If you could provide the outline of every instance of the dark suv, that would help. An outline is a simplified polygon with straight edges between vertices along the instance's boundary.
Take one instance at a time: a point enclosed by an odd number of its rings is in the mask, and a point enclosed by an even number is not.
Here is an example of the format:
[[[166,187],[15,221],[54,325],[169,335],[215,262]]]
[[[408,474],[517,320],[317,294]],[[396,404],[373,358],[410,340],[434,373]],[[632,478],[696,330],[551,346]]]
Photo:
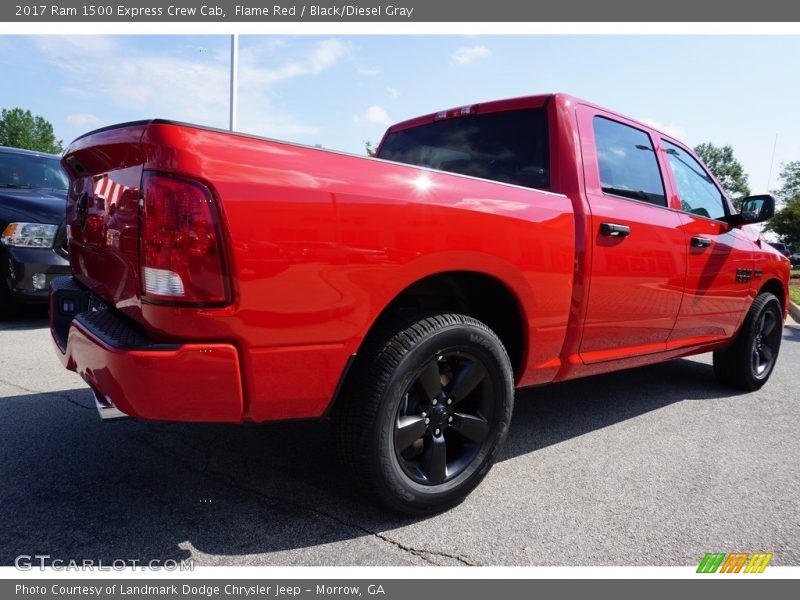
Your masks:
[[[781,242],[768,242],[768,243],[786,257],[790,257],[791,253],[791,249],[785,244]]]
[[[11,317],[21,303],[46,303],[48,299],[48,288],[52,277],[70,273],[66,243],[64,217],[68,180],[60,164],[60,156],[0,146],[0,319]]]

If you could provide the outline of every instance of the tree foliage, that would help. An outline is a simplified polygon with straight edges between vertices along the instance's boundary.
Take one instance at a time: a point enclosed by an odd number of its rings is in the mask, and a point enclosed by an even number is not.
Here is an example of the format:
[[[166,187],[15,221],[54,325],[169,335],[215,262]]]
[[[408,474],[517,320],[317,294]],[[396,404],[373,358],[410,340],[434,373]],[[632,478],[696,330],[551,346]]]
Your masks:
[[[699,155],[722,186],[725,192],[738,208],[742,199],[751,194],[747,175],[744,171],[742,164],[735,158],[732,146],[728,145],[720,147],[716,146],[711,143],[703,143],[695,147],[695,152]]]
[[[782,165],[780,174],[780,178],[783,184],[782,187],[774,192],[776,196],[780,201],[787,202],[800,195],[800,161],[793,161]]]
[[[780,240],[794,250],[800,248],[800,193],[791,200],[780,210],[775,215],[767,224],[765,229],[772,231],[777,234]]]
[[[376,148],[374,147],[370,141],[365,141],[365,149],[367,156],[371,157],[375,157],[376,155]]]
[[[36,151],[57,154],[62,152],[63,148],[62,142],[55,137],[52,124],[44,118],[38,115],[34,116],[30,110],[24,110],[20,108],[15,108],[8,110],[3,108],[0,112],[0,145],[22,148]]]
[[[784,205],[766,225],[765,229],[776,233],[780,240],[788,245],[794,250],[800,249],[800,161],[793,161],[783,165],[780,175],[782,187],[775,191],[778,201]]]

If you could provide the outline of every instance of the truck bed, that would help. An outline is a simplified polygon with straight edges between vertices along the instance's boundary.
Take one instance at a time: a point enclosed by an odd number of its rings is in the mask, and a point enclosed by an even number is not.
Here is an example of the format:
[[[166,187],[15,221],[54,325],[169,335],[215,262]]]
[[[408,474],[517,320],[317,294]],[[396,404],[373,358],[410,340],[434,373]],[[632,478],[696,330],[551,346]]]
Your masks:
[[[574,259],[574,222],[571,203],[567,196],[381,160],[155,119],[103,129],[75,140],[63,160],[76,175],[68,201],[71,259],[76,278],[101,300],[141,326],[154,342],[220,341],[238,347],[244,374],[244,421],[320,415],[326,409],[348,356],[356,352],[371,323],[400,291],[426,276],[444,272],[479,272],[496,278],[523,301],[531,333],[538,341],[525,360],[521,383],[537,383],[555,375],[569,315]],[[179,307],[143,300],[138,245],[140,180],[146,171],[194,177],[211,190],[220,213],[231,294],[231,302],[225,306]],[[304,385],[298,388],[279,375],[298,360],[306,364]],[[78,202],[85,195],[86,225],[78,224]]]

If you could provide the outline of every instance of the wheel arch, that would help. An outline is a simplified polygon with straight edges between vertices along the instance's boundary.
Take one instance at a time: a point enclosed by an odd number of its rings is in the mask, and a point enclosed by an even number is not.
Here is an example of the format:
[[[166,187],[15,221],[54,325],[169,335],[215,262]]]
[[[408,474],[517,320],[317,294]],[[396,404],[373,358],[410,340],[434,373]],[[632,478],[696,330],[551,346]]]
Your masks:
[[[412,322],[436,313],[454,312],[470,316],[484,323],[496,333],[508,352],[515,375],[515,381],[519,379],[525,364],[528,341],[527,321],[523,305],[517,293],[498,277],[483,272],[464,270],[454,270],[430,274],[411,283],[398,292],[378,315],[369,328],[358,349],[359,354],[371,348],[392,324],[404,320]]]
[[[340,396],[346,392],[348,380],[359,355],[367,354],[394,332],[387,331],[399,321],[406,326],[435,313],[454,312],[465,314],[483,322],[495,332],[508,352],[516,382],[520,380],[527,361],[529,340],[528,321],[524,306],[526,290],[521,293],[499,277],[482,271],[471,271],[467,269],[456,269],[426,274],[410,283],[391,296],[367,329],[356,350],[349,358],[340,377],[332,398],[325,412],[326,417],[334,416]]]
[[[766,292],[771,293],[777,297],[781,305],[784,317],[785,318],[788,309],[787,298],[787,291],[781,281],[776,278],[771,278],[763,283],[758,291],[757,295]]]

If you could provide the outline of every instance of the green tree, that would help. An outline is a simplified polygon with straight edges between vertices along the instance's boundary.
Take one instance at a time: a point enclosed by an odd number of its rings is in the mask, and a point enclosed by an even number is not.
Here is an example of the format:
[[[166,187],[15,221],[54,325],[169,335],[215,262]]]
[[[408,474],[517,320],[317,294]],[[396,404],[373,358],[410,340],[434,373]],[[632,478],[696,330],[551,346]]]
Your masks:
[[[52,124],[44,118],[38,115],[34,116],[30,110],[24,110],[20,108],[15,108],[8,110],[3,108],[0,112],[0,145],[8,146],[57,154],[63,152],[63,146],[61,140],[57,140],[54,134]]]
[[[780,175],[782,187],[774,192],[778,200],[783,206],[765,226],[765,230],[774,232],[782,242],[788,245],[794,250],[800,249],[800,161],[793,161],[783,165]]]
[[[370,141],[365,141],[365,149],[367,156],[371,157],[375,157],[376,155],[376,148],[374,147]]]
[[[800,248],[800,194],[797,194],[766,224],[765,229],[774,232],[779,237],[780,241],[786,244],[794,250]]]
[[[695,151],[702,159],[720,183],[728,196],[738,209],[742,199],[751,194],[747,176],[741,164],[734,156],[733,149],[730,145],[719,147],[709,143],[703,143],[695,147]]]
[[[788,202],[800,194],[800,161],[793,161],[782,165],[782,169],[780,173],[780,178],[783,183],[782,187],[774,192],[779,201]]]

